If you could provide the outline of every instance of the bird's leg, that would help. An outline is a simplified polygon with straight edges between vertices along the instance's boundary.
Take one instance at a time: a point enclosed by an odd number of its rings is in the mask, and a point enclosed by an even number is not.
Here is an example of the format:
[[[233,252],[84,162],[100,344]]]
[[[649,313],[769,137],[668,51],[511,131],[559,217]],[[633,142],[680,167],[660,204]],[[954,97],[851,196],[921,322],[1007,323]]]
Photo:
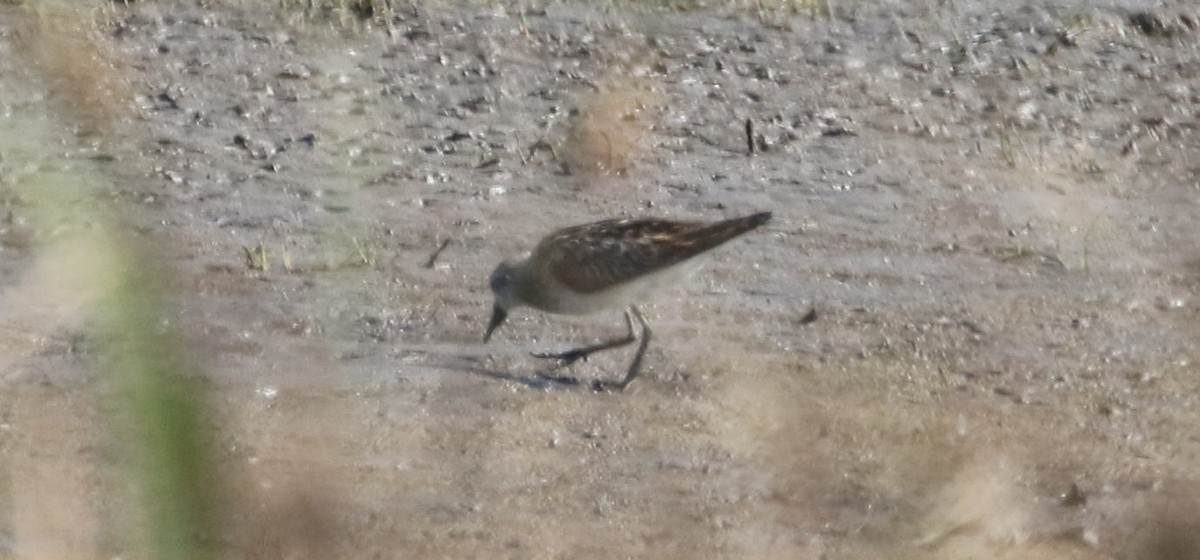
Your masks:
[[[625,337],[604,342],[559,353],[530,353],[533,357],[544,359],[553,359],[559,362],[558,367],[566,367],[581,359],[585,360],[593,353],[613,348],[621,347],[629,344],[636,340],[629,311],[625,312],[625,318],[627,325],[627,333]],[[639,320],[642,320],[639,313]]]
[[[592,385],[593,390],[600,391],[615,389],[623,391],[637,376],[640,372],[640,365],[652,335],[652,331],[641,313],[636,307],[631,305],[630,310],[626,315],[628,321],[630,311],[637,319],[642,329],[640,344],[624,378],[618,382],[594,381]],[[632,338],[632,325],[630,325],[630,335]]]

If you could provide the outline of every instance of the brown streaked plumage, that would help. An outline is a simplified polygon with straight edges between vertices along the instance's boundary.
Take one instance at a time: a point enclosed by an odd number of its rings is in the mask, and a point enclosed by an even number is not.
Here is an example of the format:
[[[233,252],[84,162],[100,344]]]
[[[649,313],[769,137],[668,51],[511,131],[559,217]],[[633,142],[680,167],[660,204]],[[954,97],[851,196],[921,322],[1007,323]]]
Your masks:
[[[503,262],[491,275],[490,286],[496,297],[493,314],[484,337],[485,343],[505,319],[510,309],[522,305],[560,314],[586,314],[602,310],[626,307],[627,337],[558,354],[539,354],[535,356],[560,360],[560,365],[568,365],[597,351],[629,344],[635,340],[631,317],[635,317],[642,326],[641,344],[625,377],[620,383],[594,383],[596,389],[615,388],[622,389],[635,378],[650,337],[650,329],[635,305],[662,287],[676,283],[691,272],[696,257],[766,223],[772,217],[768,211],[743,217],[716,222],[682,222],[654,219],[616,219],[565,228],[552,233],[542,240],[527,258]]]

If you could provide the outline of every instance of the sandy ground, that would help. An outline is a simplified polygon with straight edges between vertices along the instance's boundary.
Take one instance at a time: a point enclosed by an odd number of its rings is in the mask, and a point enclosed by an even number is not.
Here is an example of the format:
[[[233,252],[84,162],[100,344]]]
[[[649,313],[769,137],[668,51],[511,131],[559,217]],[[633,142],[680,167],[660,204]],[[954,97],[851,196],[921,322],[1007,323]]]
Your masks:
[[[833,2],[834,17],[756,16],[739,8],[658,14],[557,4],[538,8],[433,6],[399,9],[391,30],[337,31],[226,2],[150,2],[103,10],[97,37],[136,109],[115,116],[117,132],[94,131],[97,115],[78,99],[100,87],[52,70],[25,8],[0,3],[0,278],[5,288],[0,369],[0,449],[7,483],[0,492],[0,558],[112,558],[125,549],[98,340],[89,335],[86,309],[57,261],[32,240],[88,225],[76,217],[33,228],[37,206],[12,192],[38,178],[85,168],[106,179],[79,208],[99,203],[124,210],[128,232],[148,241],[172,271],[170,316],[205,373],[222,428],[219,456],[229,484],[223,556],[238,558],[1200,558],[1200,452],[1197,366],[1199,251],[1200,12],[1184,3],[1149,8],[1137,3]],[[645,307],[656,336],[641,379],[620,395],[545,383],[530,352],[561,349],[621,332],[619,312],[574,319],[520,311],[488,346],[479,343],[491,303],[484,281],[494,266],[557,227],[618,215],[713,219],[773,209],[774,222],[714,255],[701,275]],[[630,354],[618,351],[572,368],[583,379],[618,378]],[[743,124],[751,119],[760,153],[748,157]]]

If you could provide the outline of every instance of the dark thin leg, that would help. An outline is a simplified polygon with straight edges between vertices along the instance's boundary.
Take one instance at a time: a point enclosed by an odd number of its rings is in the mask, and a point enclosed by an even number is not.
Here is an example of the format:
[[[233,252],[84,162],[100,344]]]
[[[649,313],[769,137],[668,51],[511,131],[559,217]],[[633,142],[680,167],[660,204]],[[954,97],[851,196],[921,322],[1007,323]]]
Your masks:
[[[636,353],[628,369],[625,377],[619,382],[613,382],[595,381],[592,386],[593,390],[600,391],[614,389],[623,390],[637,377],[640,372],[640,366],[644,355],[652,336],[652,332],[648,324],[636,306],[631,306],[630,311],[637,319],[642,329],[642,333],[640,343]],[[632,327],[630,324],[630,336],[632,336]],[[628,320],[629,311],[626,314]]]
[[[585,360],[593,353],[613,348],[622,347],[631,343],[636,340],[629,311],[626,311],[625,316],[628,331],[625,337],[559,353],[530,353],[533,357],[544,359],[553,359],[559,362],[557,367],[566,367],[581,359]],[[638,313],[639,319],[644,325],[644,321]]]

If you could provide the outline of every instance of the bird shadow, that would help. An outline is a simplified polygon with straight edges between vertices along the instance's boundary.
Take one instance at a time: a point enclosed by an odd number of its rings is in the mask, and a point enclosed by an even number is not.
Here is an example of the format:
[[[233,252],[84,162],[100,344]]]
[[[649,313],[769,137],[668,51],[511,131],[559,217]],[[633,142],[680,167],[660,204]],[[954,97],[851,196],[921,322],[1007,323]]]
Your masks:
[[[473,364],[463,364],[441,364],[442,368],[449,370],[467,373],[492,379],[516,383],[532,389],[548,390],[555,388],[575,388],[585,386],[577,377],[565,375],[555,375],[546,370],[537,371],[530,375],[521,375]]]
[[[530,388],[546,390],[557,387],[566,388],[580,387],[583,383],[577,378],[572,376],[552,375],[543,371],[538,371],[531,375],[520,375],[478,367],[472,367],[465,370],[469,373],[506,381],[514,382]]]

